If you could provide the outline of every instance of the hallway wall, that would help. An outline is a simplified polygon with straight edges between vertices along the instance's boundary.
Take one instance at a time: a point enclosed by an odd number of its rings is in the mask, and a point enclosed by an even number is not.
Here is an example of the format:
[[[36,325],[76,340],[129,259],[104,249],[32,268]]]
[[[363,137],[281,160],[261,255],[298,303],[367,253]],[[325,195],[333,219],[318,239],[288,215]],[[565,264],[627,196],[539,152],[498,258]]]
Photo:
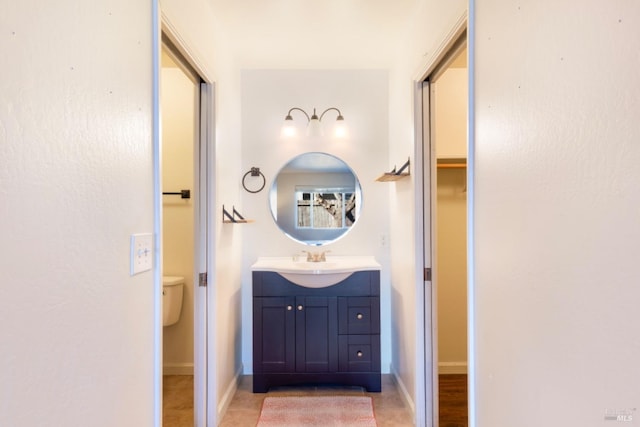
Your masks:
[[[12,66],[3,67],[0,92],[0,269],[4,283],[0,291],[0,334],[3,349],[0,354],[0,426],[69,426],[90,424],[96,427],[151,426],[154,418],[153,374],[154,348],[153,272],[129,276],[130,234],[153,232],[151,21],[151,3],[116,0],[93,2],[90,8],[77,1],[44,2],[29,0],[2,3],[0,49]]]
[[[545,425],[602,426],[616,424],[617,416],[627,416],[628,425],[637,425],[639,416],[640,348],[638,257],[640,198],[636,183],[640,182],[640,128],[637,123],[640,104],[638,26],[640,22],[640,3],[629,1],[604,2],[588,0],[579,4],[546,0],[516,4],[505,0],[476,1],[475,53],[475,196],[474,209],[475,263],[475,338],[477,426],[505,427],[510,426],[531,427]]]

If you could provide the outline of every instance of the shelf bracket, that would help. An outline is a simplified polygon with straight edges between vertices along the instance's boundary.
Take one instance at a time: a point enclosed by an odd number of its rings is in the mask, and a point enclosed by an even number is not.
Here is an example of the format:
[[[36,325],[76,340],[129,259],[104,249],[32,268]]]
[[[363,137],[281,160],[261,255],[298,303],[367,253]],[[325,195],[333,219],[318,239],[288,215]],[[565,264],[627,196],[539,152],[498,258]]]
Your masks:
[[[396,172],[394,173],[397,175],[401,175],[407,168],[407,174],[410,174],[410,158],[408,158],[408,159],[404,165]],[[394,170],[395,172],[395,167]]]
[[[248,221],[236,210],[234,206],[232,208],[232,213],[229,213],[225,208],[223,204],[222,210],[223,218],[223,222],[228,223],[247,223]]]

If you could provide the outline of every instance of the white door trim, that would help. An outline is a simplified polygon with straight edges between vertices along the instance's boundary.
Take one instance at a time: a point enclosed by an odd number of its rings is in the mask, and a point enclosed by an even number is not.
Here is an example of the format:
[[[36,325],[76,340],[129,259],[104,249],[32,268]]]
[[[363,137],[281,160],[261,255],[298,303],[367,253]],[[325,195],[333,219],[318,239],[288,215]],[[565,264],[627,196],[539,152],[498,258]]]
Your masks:
[[[434,391],[432,349],[433,341],[431,319],[431,282],[424,280],[424,269],[432,265],[426,261],[431,259],[430,248],[431,221],[429,217],[424,217],[431,212],[431,201],[427,194],[430,189],[429,181],[425,181],[425,176],[430,176],[430,164],[425,164],[424,144],[429,142],[428,134],[429,130],[428,123],[424,123],[424,117],[423,82],[416,82],[414,88],[415,151],[414,156],[414,161],[416,173],[415,184],[415,213],[416,257],[415,261],[416,269],[416,367],[416,373],[415,422],[417,426],[434,427],[434,411],[433,399]],[[430,92],[426,90],[427,97]],[[429,244],[427,248],[427,239]]]
[[[200,162],[201,180],[207,183],[203,190],[206,194],[200,199],[205,201],[200,210],[202,228],[201,235],[203,248],[199,253],[205,257],[201,261],[199,272],[206,272],[208,286],[199,288],[201,309],[196,313],[196,322],[201,322],[201,334],[195,344],[195,354],[204,359],[199,361],[199,365],[203,367],[199,372],[200,378],[194,378],[196,393],[199,389],[201,400],[196,402],[196,427],[218,426],[218,413],[217,406],[218,398],[216,377],[215,373],[217,348],[216,332],[216,292],[215,273],[216,267],[215,244],[216,240],[215,214],[215,186],[213,182],[215,175],[215,115],[215,92],[213,83],[202,82],[200,86],[201,107],[200,140]]]
[[[154,308],[153,331],[153,369],[154,373],[153,392],[154,411],[153,416],[153,425],[157,427],[162,426],[162,380],[163,329],[162,320],[162,254],[159,240],[162,230],[162,206],[161,146],[160,84],[161,62],[161,33],[159,0],[152,0],[152,108],[153,200],[153,230],[154,234],[153,285],[153,302]]]
[[[475,386],[476,372],[476,335],[475,312],[475,189],[475,63],[476,42],[475,37],[475,0],[469,0],[469,13],[470,17],[467,28],[468,99],[467,136],[467,271],[467,346],[468,404],[468,427],[476,427],[476,390]]]

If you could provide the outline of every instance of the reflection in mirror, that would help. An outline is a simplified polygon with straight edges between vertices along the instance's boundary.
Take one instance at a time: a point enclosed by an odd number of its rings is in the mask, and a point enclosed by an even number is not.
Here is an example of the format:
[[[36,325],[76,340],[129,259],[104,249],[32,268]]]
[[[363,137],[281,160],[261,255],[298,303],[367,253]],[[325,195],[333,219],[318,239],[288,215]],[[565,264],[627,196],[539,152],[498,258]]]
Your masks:
[[[341,237],[350,230],[357,219],[362,200],[360,183],[354,173],[346,163],[337,157],[324,153],[312,152],[302,154],[289,161],[279,172],[274,180],[270,192],[270,206],[273,218],[281,230],[292,239],[301,243],[318,246],[330,243]]]
[[[324,228],[331,229],[339,229],[351,226],[353,223],[356,205],[355,200],[355,193],[351,192],[345,192],[345,188],[322,188],[306,189],[296,188],[297,215],[297,228],[303,228],[320,229]]]

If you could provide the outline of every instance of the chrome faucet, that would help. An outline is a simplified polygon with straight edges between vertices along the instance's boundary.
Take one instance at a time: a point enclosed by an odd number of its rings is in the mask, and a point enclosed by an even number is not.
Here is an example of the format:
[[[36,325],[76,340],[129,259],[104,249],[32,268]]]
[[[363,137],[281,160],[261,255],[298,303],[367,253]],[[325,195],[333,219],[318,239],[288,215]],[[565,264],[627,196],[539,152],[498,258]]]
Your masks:
[[[302,252],[307,254],[307,262],[326,262],[326,253],[331,252],[329,251],[314,252],[308,251],[302,251]]]

